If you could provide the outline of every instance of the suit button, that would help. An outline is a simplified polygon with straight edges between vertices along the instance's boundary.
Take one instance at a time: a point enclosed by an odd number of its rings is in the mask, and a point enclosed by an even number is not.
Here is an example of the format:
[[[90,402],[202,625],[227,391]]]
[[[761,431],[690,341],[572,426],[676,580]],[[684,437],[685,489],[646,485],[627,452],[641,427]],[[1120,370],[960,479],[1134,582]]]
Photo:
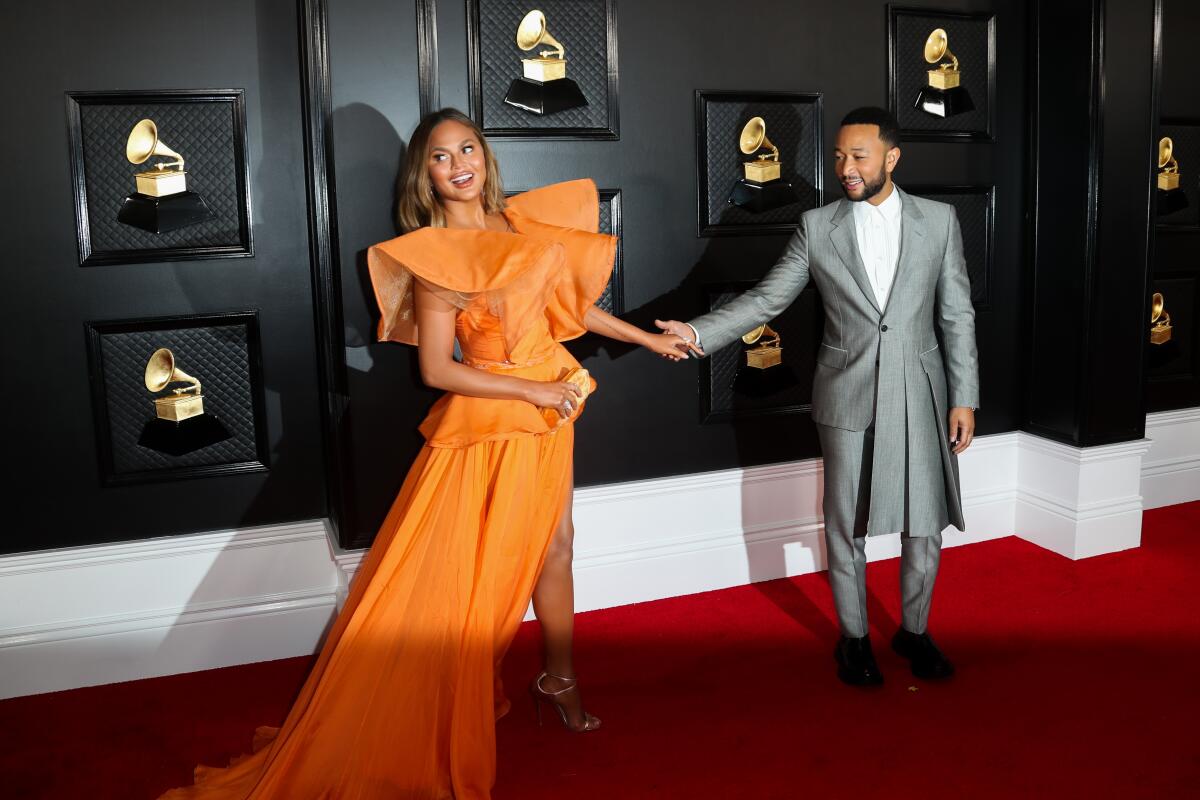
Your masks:
[[[886,324],[881,324],[880,329],[882,332],[886,332],[888,330],[888,326]]]

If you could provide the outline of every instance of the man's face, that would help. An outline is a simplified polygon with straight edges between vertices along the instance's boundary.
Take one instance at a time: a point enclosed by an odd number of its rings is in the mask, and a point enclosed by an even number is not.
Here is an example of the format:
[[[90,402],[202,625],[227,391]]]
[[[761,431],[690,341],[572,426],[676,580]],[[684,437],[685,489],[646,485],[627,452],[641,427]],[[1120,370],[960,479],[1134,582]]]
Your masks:
[[[867,200],[876,195],[889,183],[891,173],[899,159],[900,148],[889,148],[879,136],[879,126],[872,124],[854,124],[841,127],[838,134],[834,152],[834,165],[835,173],[847,198],[855,202]]]

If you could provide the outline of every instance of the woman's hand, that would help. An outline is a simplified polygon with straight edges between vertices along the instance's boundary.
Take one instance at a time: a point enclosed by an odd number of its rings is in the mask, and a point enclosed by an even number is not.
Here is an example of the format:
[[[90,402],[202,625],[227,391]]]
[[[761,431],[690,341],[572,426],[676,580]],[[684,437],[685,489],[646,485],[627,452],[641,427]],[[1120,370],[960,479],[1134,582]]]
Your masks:
[[[536,406],[556,410],[563,419],[569,418],[580,405],[582,393],[577,385],[564,381],[545,382],[535,381],[530,381],[531,385],[527,392],[526,399]]]
[[[675,362],[688,358],[689,348],[695,348],[689,341],[677,335],[671,333],[653,334],[647,333],[642,346],[661,356]]]

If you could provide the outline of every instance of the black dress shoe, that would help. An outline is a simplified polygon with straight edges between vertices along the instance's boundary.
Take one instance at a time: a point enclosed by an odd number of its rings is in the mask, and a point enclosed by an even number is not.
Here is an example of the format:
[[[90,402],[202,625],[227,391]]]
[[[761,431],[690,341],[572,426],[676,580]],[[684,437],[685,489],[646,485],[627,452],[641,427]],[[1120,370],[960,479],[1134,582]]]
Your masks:
[[[892,639],[892,649],[901,656],[910,660],[912,673],[919,678],[929,680],[937,680],[949,678],[956,671],[953,665],[941,652],[927,633],[915,634],[900,628]]]
[[[835,649],[834,656],[838,666],[837,676],[846,684],[854,686],[875,686],[883,683],[883,677],[875,660],[868,636],[854,638],[842,636]]]

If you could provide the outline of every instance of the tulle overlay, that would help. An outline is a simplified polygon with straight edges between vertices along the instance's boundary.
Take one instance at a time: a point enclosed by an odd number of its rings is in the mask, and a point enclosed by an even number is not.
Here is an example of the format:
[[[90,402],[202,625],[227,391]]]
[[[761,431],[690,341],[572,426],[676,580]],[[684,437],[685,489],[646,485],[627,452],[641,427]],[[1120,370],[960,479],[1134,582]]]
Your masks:
[[[259,728],[254,753],[224,768],[197,768],[196,785],[167,792],[162,800],[272,798],[288,800],[406,798],[411,800],[488,799],[495,774],[494,720],[507,709],[496,669],[522,618],[571,486],[574,424],[552,428],[530,403],[445,395],[420,427],[427,439],[357,575],[297,701],[280,729]],[[368,262],[384,316],[380,337],[416,342],[415,320],[403,319],[406,292],[411,318],[411,280],[418,279],[460,298],[457,333],[467,364],[538,380],[554,380],[577,363],[558,342],[583,332],[583,315],[603,290],[611,271],[614,239],[596,234],[596,192],[590,182],[571,182],[515,197],[507,214],[516,234],[424,230],[372,247]],[[572,231],[533,219],[535,213],[552,222],[585,226]]]

